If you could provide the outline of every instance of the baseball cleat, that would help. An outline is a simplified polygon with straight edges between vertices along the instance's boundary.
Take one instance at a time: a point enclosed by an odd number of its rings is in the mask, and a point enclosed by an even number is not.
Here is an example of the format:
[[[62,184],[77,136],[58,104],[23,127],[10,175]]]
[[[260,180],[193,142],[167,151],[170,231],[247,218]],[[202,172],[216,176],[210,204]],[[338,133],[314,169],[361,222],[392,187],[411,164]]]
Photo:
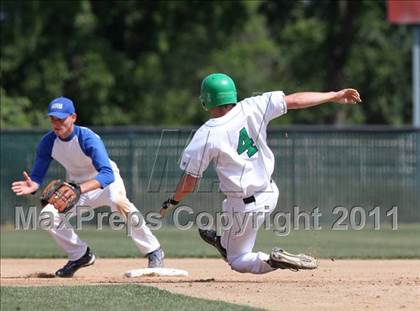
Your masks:
[[[318,265],[317,260],[310,256],[302,254],[295,255],[287,252],[282,249],[278,248],[273,248],[270,255],[269,263],[271,267],[278,269],[289,269],[297,271],[301,269],[316,269]]]
[[[93,265],[96,259],[95,254],[91,252],[89,247],[88,247],[85,254],[80,258],[78,260],[72,261],[68,261],[66,265],[62,268],[56,271],[55,275],[59,277],[68,278],[72,277],[76,271],[83,267],[87,267],[88,266]]]
[[[199,229],[199,233],[202,239],[209,244],[213,246],[217,249],[224,260],[227,261],[227,255],[226,250],[221,244],[221,240],[220,236],[217,236],[216,231],[212,230],[205,230]]]
[[[158,248],[158,249],[146,255],[148,259],[148,268],[163,268],[164,266],[164,253],[162,249],[160,248]]]

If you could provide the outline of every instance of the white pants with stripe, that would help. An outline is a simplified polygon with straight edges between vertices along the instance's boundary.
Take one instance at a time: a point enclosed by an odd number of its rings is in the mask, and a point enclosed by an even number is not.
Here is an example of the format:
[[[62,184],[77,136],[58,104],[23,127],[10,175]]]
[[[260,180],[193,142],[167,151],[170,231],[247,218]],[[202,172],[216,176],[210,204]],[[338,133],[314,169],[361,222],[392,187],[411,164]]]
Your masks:
[[[119,211],[127,221],[127,214],[132,212],[131,225],[131,237],[139,251],[144,254],[147,254],[158,249],[160,245],[157,239],[146,225],[144,220],[138,220],[139,213],[136,207],[127,198],[124,184],[122,179],[118,173],[114,171],[115,177],[115,181],[104,189],[98,189],[82,194],[80,199],[75,208],[68,212],[75,216],[77,206],[87,206],[93,208],[104,206],[109,206],[113,212]],[[44,216],[50,218],[52,214],[54,224],[48,232],[52,235],[59,247],[68,255],[68,259],[72,261],[78,259],[84,255],[87,249],[87,243],[81,240],[72,228],[67,227],[63,228],[58,228],[60,224],[65,219],[65,214],[61,214],[55,209],[53,205],[49,204],[42,209],[39,219],[43,219],[43,212],[49,212]],[[141,227],[137,224],[141,221]]]
[[[265,218],[272,213],[276,206],[279,194],[278,188],[272,181],[268,188],[263,192],[254,195],[256,200],[253,203],[245,204],[241,198],[235,198],[229,197],[223,201],[223,211],[232,217],[232,226],[229,230],[225,230],[222,235],[221,242],[222,246],[226,248],[228,262],[232,269],[239,272],[246,273],[263,274],[274,270],[267,262],[270,255],[262,252],[253,252],[258,230],[264,222]]]

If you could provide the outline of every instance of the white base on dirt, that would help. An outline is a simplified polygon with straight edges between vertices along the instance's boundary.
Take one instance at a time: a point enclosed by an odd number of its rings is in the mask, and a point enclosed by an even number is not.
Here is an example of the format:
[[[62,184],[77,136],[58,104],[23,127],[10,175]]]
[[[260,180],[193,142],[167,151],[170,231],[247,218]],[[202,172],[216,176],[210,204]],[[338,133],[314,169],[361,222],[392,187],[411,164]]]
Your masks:
[[[124,275],[128,277],[150,276],[188,276],[188,271],[179,269],[169,268],[144,268],[142,269],[138,269],[127,271]]]

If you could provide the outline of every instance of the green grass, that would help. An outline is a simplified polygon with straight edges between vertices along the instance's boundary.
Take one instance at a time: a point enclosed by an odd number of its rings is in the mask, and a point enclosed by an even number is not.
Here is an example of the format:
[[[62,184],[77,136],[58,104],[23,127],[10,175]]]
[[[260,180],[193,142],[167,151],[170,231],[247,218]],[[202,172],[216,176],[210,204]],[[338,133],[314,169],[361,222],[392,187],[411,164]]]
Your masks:
[[[278,246],[292,252],[306,252],[321,258],[378,258],[382,259],[399,258],[420,258],[420,225],[400,225],[398,231],[390,228],[382,228],[377,231],[368,228],[360,231],[332,231],[327,229],[318,231],[293,231],[287,236],[278,236],[272,231],[263,230],[259,232],[255,249],[267,252],[274,246]],[[15,230],[3,227],[1,231],[1,258],[46,258],[65,257],[64,253],[60,250],[47,232],[42,230],[30,231]],[[185,231],[179,230],[173,227],[166,227],[159,230],[153,231],[161,242],[167,257],[218,257],[217,251],[202,241],[195,228]],[[116,231],[108,229],[99,231],[91,228],[86,228],[77,232],[92,248],[99,257],[136,257],[140,256],[131,239],[127,237],[124,230]]]
[[[15,287],[1,287],[1,310],[103,310],[166,310],[170,311],[193,310],[262,310],[239,305],[231,304],[215,301],[193,298],[146,286],[132,285],[116,285],[112,286],[69,286]]]

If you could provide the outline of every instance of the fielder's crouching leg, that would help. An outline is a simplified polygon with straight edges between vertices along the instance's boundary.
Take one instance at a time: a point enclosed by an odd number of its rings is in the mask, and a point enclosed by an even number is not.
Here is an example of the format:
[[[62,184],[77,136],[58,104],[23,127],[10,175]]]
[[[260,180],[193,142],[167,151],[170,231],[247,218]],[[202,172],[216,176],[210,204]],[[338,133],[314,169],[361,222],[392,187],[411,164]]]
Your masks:
[[[145,255],[157,250],[161,247],[157,239],[146,224],[144,217],[142,215],[132,202],[127,198],[124,184],[120,176],[118,174],[115,182],[109,186],[109,204],[112,211],[119,211],[122,215],[128,226],[128,235],[130,235],[137,248],[141,253]]]
[[[66,215],[68,220],[70,218],[67,216],[72,216],[75,214],[69,211],[68,214],[61,214],[55,209],[53,205],[48,204],[40,211],[40,220],[44,222],[48,226],[48,230],[49,234],[53,237],[58,246],[65,252],[66,252],[70,261],[74,261],[78,259],[85,254],[88,246],[85,242],[81,240],[75,232],[73,228],[66,221]]]

